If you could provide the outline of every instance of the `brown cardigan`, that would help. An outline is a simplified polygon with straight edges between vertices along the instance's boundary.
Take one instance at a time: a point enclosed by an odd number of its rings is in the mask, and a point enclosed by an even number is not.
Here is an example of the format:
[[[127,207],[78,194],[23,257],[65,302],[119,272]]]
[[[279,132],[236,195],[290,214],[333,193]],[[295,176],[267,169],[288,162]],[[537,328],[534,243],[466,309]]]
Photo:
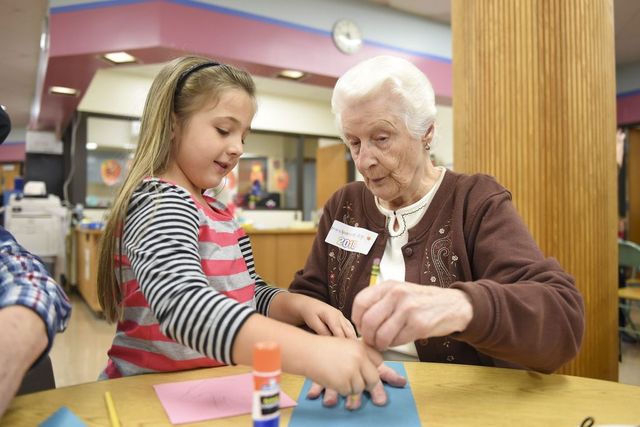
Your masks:
[[[461,289],[471,297],[474,315],[466,331],[446,337],[436,337],[415,341],[420,361],[446,362],[494,366],[524,367],[544,372],[552,372],[576,355],[582,339],[584,326],[584,309],[582,297],[574,285],[574,279],[563,270],[555,259],[544,257],[511,202],[511,194],[491,177],[484,175],[463,175],[448,170],[433,200],[421,221],[409,231],[408,243],[402,248],[406,267],[406,282]],[[388,235],[385,226],[385,218],[376,207],[373,195],[362,182],[352,182],[336,192],[325,206],[316,238],[304,269],[296,274],[289,290],[322,300],[341,310],[350,319],[354,296],[368,284],[373,259],[382,257]],[[369,254],[365,255],[340,249],[323,241],[335,219],[352,226],[366,228],[379,234]]]

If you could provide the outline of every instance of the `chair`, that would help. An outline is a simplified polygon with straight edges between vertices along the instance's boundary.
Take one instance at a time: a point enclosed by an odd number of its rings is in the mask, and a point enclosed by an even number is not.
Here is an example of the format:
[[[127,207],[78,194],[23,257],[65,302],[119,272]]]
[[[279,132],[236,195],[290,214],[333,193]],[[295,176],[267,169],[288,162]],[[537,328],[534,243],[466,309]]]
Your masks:
[[[636,340],[640,340],[640,328],[634,324],[631,318],[631,309],[634,302],[640,304],[640,280],[636,279],[636,275],[640,269],[640,245],[630,241],[623,240],[619,240],[619,267],[625,270],[624,279],[618,291],[622,320],[619,331]]]
[[[31,367],[24,377],[17,394],[18,395],[42,391],[55,388],[55,380],[51,361],[48,355]]]
[[[640,280],[635,278],[640,268],[640,245],[630,241],[624,240],[619,240],[619,266],[630,268],[630,279],[626,281],[627,286],[633,285],[634,286],[640,286]]]

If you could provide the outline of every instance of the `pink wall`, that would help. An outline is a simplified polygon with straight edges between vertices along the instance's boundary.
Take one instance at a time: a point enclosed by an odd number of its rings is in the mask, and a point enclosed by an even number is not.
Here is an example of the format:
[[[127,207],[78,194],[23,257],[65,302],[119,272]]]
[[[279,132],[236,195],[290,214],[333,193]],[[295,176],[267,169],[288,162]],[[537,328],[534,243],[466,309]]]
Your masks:
[[[617,121],[618,125],[636,124],[640,123],[640,90],[617,95]]]
[[[42,98],[41,112],[36,128],[63,130],[81,99],[47,94],[47,88],[51,85],[71,86],[85,91],[97,69],[114,66],[99,59],[98,54],[125,49],[140,59],[143,64],[163,62],[186,53],[197,53],[243,67],[255,75],[274,77],[281,68],[295,68],[309,73],[305,83],[331,87],[342,73],[359,61],[379,54],[390,54],[403,57],[413,62],[429,76],[439,101],[449,104],[451,99],[451,60],[365,41],[361,50],[355,55],[343,55],[333,45],[330,32],[216,6],[185,0],[138,0],[134,1],[109,1],[90,4],[52,8],[50,23],[51,34],[50,55]]]
[[[7,141],[0,146],[0,163],[17,162],[24,162],[25,158],[25,142],[11,142]]]

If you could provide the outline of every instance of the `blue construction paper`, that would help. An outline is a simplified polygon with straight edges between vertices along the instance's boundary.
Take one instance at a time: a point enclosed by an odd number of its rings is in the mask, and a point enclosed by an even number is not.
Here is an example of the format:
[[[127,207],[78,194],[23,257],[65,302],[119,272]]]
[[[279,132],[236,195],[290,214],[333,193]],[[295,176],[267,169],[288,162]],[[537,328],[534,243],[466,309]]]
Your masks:
[[[39,427],[86,427],[88,426],[67,407],[62,407],[39,425]]]
[[[298,399],[298,406],[294,409],[288,427],[318,427],[364,426],[370,427],[377,426],[412,427],[421,425],[417,411],[416,404],[409,383],[403,388],[395,388],[385,384],[388,400],[387,404],[382,407],[375,406],[371,401],[368,392],[362,395],[361,407],[353,412],[344,408],[345,400],[342,396],[337,405],[330,408],[323,406],[321,397],[312,401],[306,397],[308,391],[312,383],[307,378]],[[398,362],[386,362],[384,363],[406,378],[406,372],[402,363]]]

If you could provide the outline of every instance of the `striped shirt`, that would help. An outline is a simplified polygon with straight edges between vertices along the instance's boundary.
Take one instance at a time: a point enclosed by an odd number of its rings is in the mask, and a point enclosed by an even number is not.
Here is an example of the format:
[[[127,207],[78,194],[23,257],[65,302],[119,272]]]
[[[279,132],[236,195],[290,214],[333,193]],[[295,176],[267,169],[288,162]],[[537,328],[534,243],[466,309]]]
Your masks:
[[[10,306],[19,305],[29,308],[38,314],[42,319],[46,327],[48,336],[48,346],[43,355],[51,349],[56,332],[64,331],[70,318],[71,310],[71,304],[63,291],[50,276],[41,260],[18,244],[9,232],[0,226],[0,309]]]
[[[123,317],[118,324],[107,367],[100,377],[104,379],[153,372],[172,371],[214,366],[233,363],[231,353],[235,338],[247,318],[256,312],[266,315],[274,295],[282,290],[270,287],[256,274],[249,239],[223,204],[205,196],[209,206],[204,206],[181,187],[155,178],[147,178],[135,190],[130,201],[122,236],[122,256],[116,259],[116,274],[122,294]]]

